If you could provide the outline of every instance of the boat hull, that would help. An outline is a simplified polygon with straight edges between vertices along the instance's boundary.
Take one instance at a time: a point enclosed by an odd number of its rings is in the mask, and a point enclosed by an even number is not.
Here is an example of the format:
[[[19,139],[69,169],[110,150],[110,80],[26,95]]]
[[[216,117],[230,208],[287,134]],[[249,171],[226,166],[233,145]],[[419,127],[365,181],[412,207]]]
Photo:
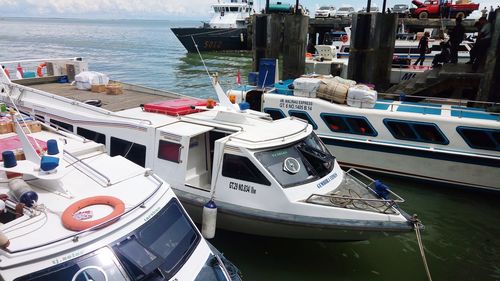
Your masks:
[[[251,47],[248,41],[247,30],[246,28],[171,28],[172,31],[176,36],[188,52],[197,52],[193,38],[200,51],[231,51],[250,50]]]
[[[436,151],[423,151],[400,147],[387,147],[381,144],[354,142],[355,141],[334,139],[322,137],[329,150],[334,152],[341,166],[382,173],[429,181],[438,182],[459,186],[481,188],[485,189],[500,190],[497,174],[500,166],[500,160],[488,159],[483,159],[476,157],[452,154],[448,154]]]
[[[413,231],[413,225],[409,222],[374,221],[319,218],[299,215],[271,212],[238,206],[222,202],[216,202],[218,209],[216,226],[221,229],[253,235],[282,238],[311,240],[332,241],[360,241],[380,237],[384,237],[390,234],[399,234]],[[197,223],[202,223],[202,218],[203,202],[209,201],[208,199],[179,190],[175,190],[185,208],[193,220]],[[408,215],[402,212],[405,217],[409,218]]]

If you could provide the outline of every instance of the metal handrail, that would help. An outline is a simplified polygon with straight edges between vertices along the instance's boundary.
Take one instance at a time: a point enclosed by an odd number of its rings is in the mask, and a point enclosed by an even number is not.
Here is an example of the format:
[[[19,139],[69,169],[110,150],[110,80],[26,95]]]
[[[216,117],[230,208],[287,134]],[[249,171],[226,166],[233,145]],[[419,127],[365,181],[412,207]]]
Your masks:
[[[390,109],[391,113],[394,109],[394,106],[405,106],[419,108],[423,108],[425,112],[421,112],[421,114],[426,114],[425,109],[432,109],[436,110],[437,109],[445,111],[456,111],[460,112],[460,116],[457,117],[462,118],[462,114],[463,112],[480,114],[487,115],[496,115],[498,116],[498,120],[496,121],[500,121],[500,113],[496,112],[492,112],[480,111],[470,109],[460,108],[446,108],[440,107],[440,108],[432,106],[425,105],[411,104],[394,104],[393,101],[388,102],[384,101],[376,101],[375,105],[376,104],[385,104],[390,106]],[[482,103],[494,105],[500,105],[500,103],[488,102],[482,102]],[[460,102],[458,106],[463,106]],[[418,113],[420,112],[412,112],[414,113]],[[471,101],[469,102],[473,102],[475,101]]]
[[[128,210],[117,216],[109,219],[92,227],[78,232],[78,233],[70,235],[48,242],[39,245],[18,250],[14,251],[10,251],[8,248],[3,250],[13,254],[18,253],[38,248],[50,245],[67,239],[73,236],[73,241],[76,242],[78,241],[80,235],[91,231],[96,230],[112,222],[117,220],[133,211],[142,206],[144,206],[144,203],[150,199],[154,194],[156,194],[163,184],[164,182],[157,176],[148,169],[145,175],[147,176],[151,176],[154,180],[158,182],[158,184],[154,191],[143,200]]]
[[[392,195],[396,197],[396,199],[369,198],[348,196],[346,195],[324,194],[311,194],[306,200],[306,202],[316,204],[321,204],[312,200],[316,197],[328,199],[334,205],[331,199],[337,199],[355,201],[359,201],[365,203],[370,206],[367,202],[373,202],[382,203],[388,206],[383,211],[376,208],[372,206],[372,209],[376,210],[380,213],[384,213],[392,207],[397,206],[398,203],[403,203],[406,201],[397,194],[392,191],[393,190],[388,189],[388,192]],[[367,189],[375,195],[377,194],[370,186],[374,184],[375,180],[374,180],[363,173],[355,169],[350,168],[345,174]],[[365,183],[353,174],[354,172],[358,174],[366,179],[370,180],[369,184]]]
[[[65,150],[64,151],[65,155],[67,155],[73,158],[73,160],[77,160],[74,162],[70,164],[73,165],[76,163],[82,163],[84,166],[92,171],[103,178],[107,181],[107,186],[110,186],[111,184],[111,180],[105,175],[89,165],[77,157]]]

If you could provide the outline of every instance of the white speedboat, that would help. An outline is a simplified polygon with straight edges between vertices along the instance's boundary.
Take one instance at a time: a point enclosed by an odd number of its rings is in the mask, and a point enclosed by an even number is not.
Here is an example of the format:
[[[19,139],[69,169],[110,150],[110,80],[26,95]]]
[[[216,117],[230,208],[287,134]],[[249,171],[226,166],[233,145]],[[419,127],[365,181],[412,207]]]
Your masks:
[[[162,179],[167,179],[186,208],[195,221],[202,222],[202,208],[214,209],[213,201],[218,207],[217,221],[203,221],[204,228],[211,229],[215,226],[229,230],[259,235],[290,238],[332,240],[363,240],[374,236],[412,231],[418,223],[399,208],[404,200],[389,190],[382,184],[354,171],[344,172],[322,142],[313,132],[312,126],[298,118],[287,118],[273,122],[267,114],[239,108],[229,102],[218,84],[213,82],[223,105],[212,107],[210,102],[188,98],[176,94],[124,84],[124,97],[119,99],[115,96],[101,95],[103,107],[119,109],[115,111],[94,107],[78,101],[96,94],[78,90],[69,84],[51,83],[51,77],[12,81],[3,76],[3,86],[10,89],[10,97],[2,92],[1,99],[8,103],[17,104],[20,109],[53,125],[62,127],[91,139],[101,140],[111,155],[122,155],[144,166],[151,167]],[[141,107],[127,103],[127,97],[149,101]],[[78,59],[64,64],[79,64]]]
[[[366,99],[364,104],[360,100],[355,107],[345,104],[346,95],[342,104],[310,96],[305,97],[283,85],[277,84],[276,88],[267,89],[257,88],[253,86],[243,86],[228,92],[238,101],[248,101],[252,109],[269,113],[275,120],[294,116],[308,121],[314,128],[317,135],[335,155],[342,166],[412,178],[460,186],[499,190],[498,172],[500,167],[500,113],[486,111],[487,107],[498,107],[499,103],[492,103],[461,100],[379,94],[377,101]],[[468,107],[472,103],[483,107]]]
[[[186,213],[170,186],[148,169],[143,168],[120,156],[111,157],[107,154],[103,145],[53,128],[18,115],[2,115],[0,145],[2,156],[0,163],[0,279],[7,280],[214,280],[239,280],[238,275],[231,275],[223,264],[223,257],[202,236]],[[2,93],[9,90],[2,85]],[[12,124],[18,134],[12,132]]]

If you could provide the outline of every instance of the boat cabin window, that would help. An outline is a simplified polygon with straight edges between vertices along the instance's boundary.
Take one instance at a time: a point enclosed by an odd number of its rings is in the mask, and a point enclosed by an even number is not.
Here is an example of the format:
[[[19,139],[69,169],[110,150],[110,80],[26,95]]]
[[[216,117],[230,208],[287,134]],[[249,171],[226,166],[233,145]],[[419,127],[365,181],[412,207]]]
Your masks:
[[[230,11],[234,12],[238,12],[238,7],[230,7]]]
[[[172,199],[169,203],[141,228],[133,233],[129,234],[128,237],[117,243],[113,248],[116,252],[118,257],[134,280],[167,280],[171,279],[187,260],[198,244],[201,238],[195,230],[195,227],[189,220],[176,199]],[[158,278],[163,275],[164,278]]]
[[[268,179],[264,176],[252,162],[246,157],[230,154],[224,154],[223,164],[222,171],[222,175],[226,177],[252,182],[264,185],[270,186],[271,184]]]
[[[292,116],[302,119],[306,121],[311,125],[315,131],[318,127],[316,124],[307,112],[295,110],[289,110],[289,115]]]
[[[104,134],[100,133],[94,131],[79,127],[77,127],[77,134],[89,140],[106,145],[106,138]]]
[[[331,131],[336,132],[362,135],[375,136],[378,134],[369,122],[365,117],[345,115],[341,115],[325,113],[322,113],[320,116]]]
[[[276,149],[265,151],[255,153],[255,156],[262,164],[284,188],[287,188],[314,181],[319,179],[331,172],[334,166],[334,158],[315,134],[313,133],[306,138],[296,143]]]
[[[273,120],[276,120],[281,119],[286,117],[282,110],[278,109],[270,108],[266,108],[265,107],[264,112],[269,114]]]
[[[436,124],[431,123],[415,122],[400,120],[384,119],[384,123],[394,138],[398,139],[414,141],[447,145],[449,142],[448,140]]]
[[[133,162],[145,168],[146,146],[124,140],[119,138],[111,137],[110,155],[115,156],[120,155]]]
[[[68,131],[73,132],[73,125],[67,123],[54,119],[51,118],[50,121],[51,126],[55,128],[62,128]]]
[[[15,281],[31,281],[54,280],[128,280],[124,271],[109,248],[101,248],[99,250],[73,260],[67,260],[55,266],[33,273],[15,279]]]
[[[181,144],[162,140],[159,141],[158,158],[169,161],[177,163],[180,163],[181,148]]]
[[[465,127],[457,127],[457,131],[462,137],[469,146],[473,148],[482,149],[493,150],[500,151],[500,130],[484,129]]]

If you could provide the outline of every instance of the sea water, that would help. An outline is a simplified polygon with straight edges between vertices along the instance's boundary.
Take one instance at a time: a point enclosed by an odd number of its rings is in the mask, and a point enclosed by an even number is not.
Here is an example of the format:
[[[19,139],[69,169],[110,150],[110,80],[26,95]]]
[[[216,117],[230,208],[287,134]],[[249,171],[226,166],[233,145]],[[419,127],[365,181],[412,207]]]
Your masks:
[[[169,27],[198,26],[199,22],[146,21],[132,20],[107,20],[0,18],[0,61],[21,59],[61,57],[82,57],[89,61],[91,69],[109,74],[110,78],[200,97],[215,97],[208,76],[198,54],[188,54],[171,31]],[[347,280],[351,281],[378,280],[427,280],[414,233],[392,236],[361,242],[323,242],[265,238],[218,230],[212,243],[242,270],[245,280],[257,281],[276,280]],[[420,182],[391,177],[374,175],[406,199],[402,209],[411,214],[417,213],[426,227],[422,235],[430,271],[434,280],[500,280],[500,194]],[[224,54],[204,53],[203,58],[210,73],[217,72],[225,89],[235,86],[238,69],[242,74],[242,82],[251,70],[252,59],[249,53]]]

